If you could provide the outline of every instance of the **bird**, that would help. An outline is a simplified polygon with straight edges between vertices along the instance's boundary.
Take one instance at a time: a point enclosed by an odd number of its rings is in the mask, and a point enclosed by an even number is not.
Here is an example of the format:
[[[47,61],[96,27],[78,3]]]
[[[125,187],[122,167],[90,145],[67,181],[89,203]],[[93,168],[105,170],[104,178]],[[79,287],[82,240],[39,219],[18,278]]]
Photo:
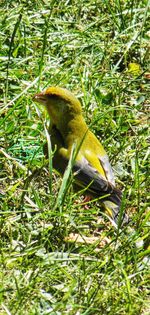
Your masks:
[[[120,189],[116,187],[115,180],[112,168],[110,164],[108,156],[103,146],[87,125],[83,116],[81,103],[77,97],[71,92],[65,88],[57,86],[52,86],[39,93],[34,95],[33,100],[45,106],[50,118],[50,127],[49,131],[51,140],[52,149],[54,153],[53,160],[53,167],[63,176],[69,161],[70,156],[74,145],[78,149],[72,169],[74,176],[75,188],[78,190],[85,188],[85,193],[92,198],[100,198],[108,216],[115,226],[117,225],[121,207],[122,193]],[[123,224],[128,222],[128,217],[125,212],[122,220]]]

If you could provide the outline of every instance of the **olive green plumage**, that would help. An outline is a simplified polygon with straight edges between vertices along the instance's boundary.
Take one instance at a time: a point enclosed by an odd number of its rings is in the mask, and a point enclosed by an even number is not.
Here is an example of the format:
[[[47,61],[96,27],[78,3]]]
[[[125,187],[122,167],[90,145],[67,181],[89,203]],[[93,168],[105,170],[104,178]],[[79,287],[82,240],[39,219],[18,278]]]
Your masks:
[[[51,120],[51,126],[50,130],[52,146],[52,149],[56,148],[53,160],[53,166],[59,173],[63,174],[67,165],[72,149],[74,143],[79,149],[73,168],[75,172],[75,181],[78,187],[88,187],[86,193],[95,197],[104,196],[103,203],[109,214],[115,221],[117,221],[121,200],[121,191],[115,187],[115,182],[113,173],[109,161],[108,157],[102,145],[92,132],[88,128],[82,114],[82,109],[79,100],[69,91],[63,88],[57,87],[49,87],[47,90],[34,96],[35,101],[46,106],[48,112]],[[127,217],[125,217],[125,221],[127,221]]]

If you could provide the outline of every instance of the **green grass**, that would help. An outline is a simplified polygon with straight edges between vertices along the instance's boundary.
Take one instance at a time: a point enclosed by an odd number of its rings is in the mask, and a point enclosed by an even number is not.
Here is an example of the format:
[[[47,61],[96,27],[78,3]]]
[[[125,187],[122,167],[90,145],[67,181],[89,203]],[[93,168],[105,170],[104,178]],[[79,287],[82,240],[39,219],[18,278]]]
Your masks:
[[[148,210],[149,198],[148,194],[150,183],[148,177],[148,145],[149,68],[149,52],[148,47],[150,38],[148,1],[95,1],[89,0],[75,1],[28,1],[1,1],[1,30],[0,34],[1,44],[1,86],[0,91],[2,98],[0,109],[0,256],[0,314],[38,314],[101,315],[149,314],[149,289],[150,285],[149,270],[149,214]],[[43,146],[47,140],[48,117],[44,111],[32,101],[32,95],[51,85],[59,85],[72,91],[81,99],[85,118],[92,131],[100,138],[110,158],[119,186],[124,190],[123,210],[127,211],[131,220],[128,226],[116,231],[111,225],[97,202],[90,202],[87,210],[81,204],[82,196],[73,192],[71,186],[66,195],[67,175],[61,186],[61,180],[55,172],[51,173],[51,161],[44,157]],[[136,63],[141,67],[136,71],[129,70],[131,63]],[[70,238],[74,232],[74,240]]]

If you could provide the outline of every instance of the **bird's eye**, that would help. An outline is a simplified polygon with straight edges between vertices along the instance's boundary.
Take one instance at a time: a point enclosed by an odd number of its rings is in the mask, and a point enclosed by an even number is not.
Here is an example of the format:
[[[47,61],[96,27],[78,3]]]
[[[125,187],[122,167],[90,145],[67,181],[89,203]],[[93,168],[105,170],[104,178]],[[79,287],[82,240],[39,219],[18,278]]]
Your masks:
[[[59,99],[59,97],[57,95],[53,94],[47,94],[48,99],[54,100],[54,101]]]

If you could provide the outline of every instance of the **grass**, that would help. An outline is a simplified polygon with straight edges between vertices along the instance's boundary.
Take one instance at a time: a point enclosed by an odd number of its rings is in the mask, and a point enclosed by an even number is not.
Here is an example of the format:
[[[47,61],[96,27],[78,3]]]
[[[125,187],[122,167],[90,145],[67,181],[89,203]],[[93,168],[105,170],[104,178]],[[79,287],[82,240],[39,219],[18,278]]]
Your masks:
[[[0,91],[2,98],[0,110],[0,215],[0,302],[0,314],[47,314],[58,315],[62,314],[77,315],[116,314],[114,315],[134,314],[149,315],[149,309],[149,214],[148,210],[149,198],[148,158],[149,152],[148,135],[149,119],[148,115],[149,69],[149,14],[148,1],[75,1],[39,1],[34,2],[30,1],[2,1],[1,8],[1,86]],[[82,193],[75,194],[70,187],[66,195],[67,174],[61,185],[61,180],[55,172],[51,172],[51,160],[44,157],[43,146],[48,137],[46,130],[49,122],[46,113],[32,101],[32,95],[51,85],[60,85],[73,91],[81,100],[85,118],[92,131],[100,138],[109,155],[119,186],[124,190],[123,209],[129,214],[131,221],[129,225],[116,231],[112,226],[98,203],[91,201],[87,210],[82,205]]]

